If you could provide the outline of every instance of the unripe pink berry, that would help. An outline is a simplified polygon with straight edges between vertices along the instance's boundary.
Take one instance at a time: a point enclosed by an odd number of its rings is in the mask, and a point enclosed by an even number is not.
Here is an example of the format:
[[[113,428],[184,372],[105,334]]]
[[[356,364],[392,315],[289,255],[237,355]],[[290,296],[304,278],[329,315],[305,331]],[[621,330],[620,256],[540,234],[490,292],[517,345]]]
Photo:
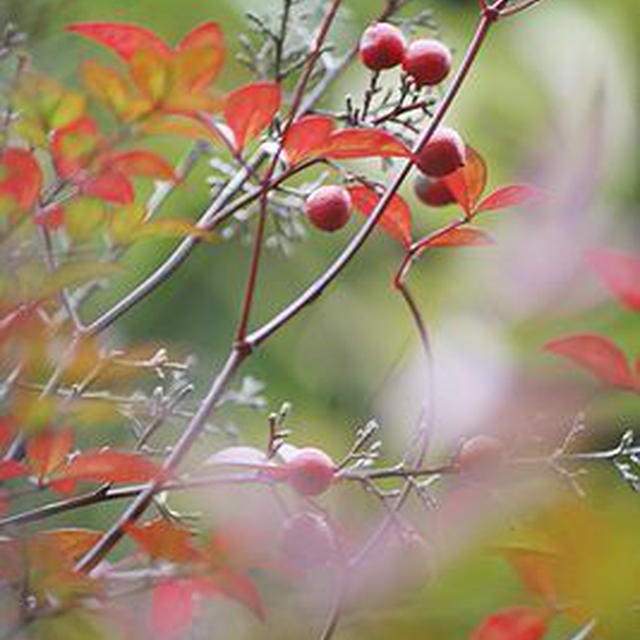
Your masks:
[[[436,85],[443,81],[451,69],[452,58],[450,50],[440,41],[433,39],[421,39],[411,42],[405,52],[403,63],[403,68],[413,79],[417,86],[431,86]]]
[[[332,532],[326,521],[318,514],[310,512],[294,514],[283,523],[280,539],[280,549],[286,565],[292,569],[302,571],[326,564],[331,559],[334,549]]]
[[[422,202],[432,207],[439,207],[448,205],[456,202],[455,198],[447,185],[443,179],[434,179],[419,173],[414,180],[414,191],[418,199]]]
[[[332,185],[320,187],[308,196],[305,206],[306,214],[313,225],[320,229],[329,232],[333,232],[341,228],[348,222],[351,208],[351,199],[347,190],[339,186]]]
[[[327,490],[331,484],[335,473],[335,466],[331,458],[324,452],[315,448],[307,447],[299,450],[288,462],[286,466],[287,472],[287,479],[290,485],[303,495],[317,495]]]
[[[465,144],[460,135],[453,129],[446,127],[441,127],[435,131],[431,138],[417,155],[416,163],[420,170],[428,176],[437,177],[442,177],[456,170],[465,164]]]
[[[381,22],[368,27],[364,32],[361,38],[359,48],[360,56],[363,64],[372,70],[377,71],[394,67],[402,62],[405,54],[406,44],[403,34],[397,27],[388,23]]]
[[[488,471],[498,466],[504,461],[505,453],[505,447],[502,441],[495,437],[484,434],[480,434],[465,441],[458,455],[457,461],[461,470],[466,472],[477,471]]]

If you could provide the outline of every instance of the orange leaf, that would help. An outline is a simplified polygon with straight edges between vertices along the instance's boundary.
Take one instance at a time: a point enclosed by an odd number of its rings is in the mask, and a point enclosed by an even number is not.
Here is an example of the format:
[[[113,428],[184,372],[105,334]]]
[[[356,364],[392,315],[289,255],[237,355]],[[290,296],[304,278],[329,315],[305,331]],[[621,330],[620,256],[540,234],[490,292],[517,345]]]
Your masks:
[[[29,470],[26,466],[13,460],[2,460],[0,463],[0,481],[8,480],[28,474]]]
[[[301,118],[292,124],[289,128],[284,138],[283,147],[286,152],[289,163],[293,165],[309,156],[316,155],[317,150],[326,147],[327,141],[334,128],[334,122],[329,116],[317,115],[308,115]]]
[[[516,548],[504,548],[499,551],[505,556],[527,588],[532,592],[540,597],[549,605],[554,605],[558,600],[558,595],[556,587],[554,574],[558,563],[558,556],[553,553],[534,549]]]
[[[466,226],[462,228],[458,227],[452,228],[440,233],[436,233],[426,237],[417,242],[417,246],[422,250],[428,247],[447,247],[470,246],[485,246],[494,244],[494,241],[488,233],[478,228]]]
[[[38,532],[28,541],[43,544],[49,548],[54,550],[66,559],[74,561],[80,558],[94,546],[99,541],[102,536],[102,532],[88,529],[76,528],[64,528],[41,532]]]
[[[77,179],[79,173],[86,168],[95,155],[102,143],[95,121],[87,116],[83,116],[54,131],[51,140],[51,149],[56,170],[60,177],[67,179]]]
[[[500,611],[486,617],[476,629],[471,633],[471,640],[540,640],[545,636],[547,629],[547,617],[542,611],[527,607],[515,607]]]
[[[589,263],[613,293],[624,305],[633,310],[640,311],[640,256],[611,249],[595,249],[587,253],[587,259]]]
[[[167,135],[173,135],[193,140],[205,140],[217,144],[221,144],[222,140],[217,128],[213,126],[204,118],[197,116],[193,117],[182,114],[163,115],[150,116],[140,124],[140,128],[145,134],[162,136]]]
[[[131,183],[123,172],[115,170],[107,170],[86,180],[82,185],[82,193],[88,195],[98,198],[105,201],[123,205],[129,204],[133,202],[135,198],[135,193]]]
[[[147,151],[136,150],[112,154],[109,159],[111,166],[124,174],[168,181],[175,181],[176,177],[170,164],[157,154]]]
[[[224,62],[225,50],[223,33],[219,25],[213,22],[206,22],[193,29],[181,41],[176,48],[177,52],[195,51],[200,61],[197,72],[193,69],[186,69],[189,76],[188,85],[190,89],[199,90],[204,88],[215,80]]]
[[[407,247],[411,244],[411,211],[406,202],[398,195],[394,195],[387,205],[378,223],[386,232]],[[370,215],[378,204],[380,197],[373,189],[363,185],[349,187],[348,189],[354,206],[366,216]]]
[[[110,449],[101,450],[83,452],[74,457],[59,473],[59,479],[70,480],[77,480],[116,483],[126,483],[147,482],[154,479],[163,472],[154,462],[140,454],[116,452]]]
[[[482,211],[497,210],[509,207],[518,206],[529,203],[540,202],[545,196],[544,192],[540,189],[527,184],[514,184],[497,188],[479,203],[476,208],[475,212],[478,213]]]
[[[70,429],[66,428],[58,431],[48,430],[33,435],[27,440],[26,449],[26,453],[28,461],[31,467],[41,481],[64,463],[71,449],[73,441],[73,434]]]
[[[257,136],[271,123],[281,104],[281,91],[279,85],[271,82],[256,82],[242,87],[230,93],[227,97],[224,109],[224,118],[234,134],[236,148],[240,151],[244,148],[245,144]]]
[[[161,55],[166,56],[170,54],[169,48],[158,36],[148,29],[132,24],[104,22],[88,22],[74,24],[67,27],[68,31],[82,35],[108,47],[128,62],[135,53],[143,49],[150,49]]]
[[[615,342],[606,337],[595,334],[577,334],[547,342],[544,346],[544,350],[568,358],[582,368],[588,371],[607,384],[625,389],[634,389],[634,381],[626,357]]]
[[[7,148],[0,154],[0,197],[9,197],[19,209],[24,210],[30,209],[35,203],[38,197],[43,181],[42,171],[33,154],[26,150],[18,148]]]
[[[125,528],[127,533],[153,558],[163,558],[178,563],[184,563],[196,560],[200,556],[192,544],[192,534],[188,529],[172,524],[166,520],[158,518],[138,526],[129,525]]]
[[[319,155],[334,159],[342,159],[372,157],[408,157],[410,153],[409,149],[399,140],[389,133],[380,129],[354,129],[348,128],[330,134],[324,148],[319,149],[315,155]]]
[[[464,212],[469,216],[473,212],[477,202],[486,185],[487,175],[487,169],[485,161],[480,154],[471,147],[467,147],[464,166],[443,178],[445,183]]]

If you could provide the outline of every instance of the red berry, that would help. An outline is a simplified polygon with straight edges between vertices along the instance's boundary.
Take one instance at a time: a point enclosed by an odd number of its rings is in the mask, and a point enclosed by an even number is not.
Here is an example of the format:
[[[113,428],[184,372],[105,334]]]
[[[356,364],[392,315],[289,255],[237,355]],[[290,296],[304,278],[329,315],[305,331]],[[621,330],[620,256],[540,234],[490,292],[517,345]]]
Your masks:
[[[420,173],[415,177],[414,184],[414,191],[418,199],[429,206],[436,207],[445,206],[456,202],[455,198],[447,185],[442,179],[432,179]]]
[[[441,177],[450,173],[464,165],[465,157],[465,146],[461,137],[454,129],[442,127],[435,131],[431,138],[417,155],[416,164],[424,174],[434,177]]]
[[[372,70],[377,71],[394,67],[402,62],[405,54],[406,43],[402,32],[396,27],[388,23],[377,23],[367,28],[360,39],[359,51],[363,64]]]
[[[503,442],[497,438],[487,435],[482,434],[473,437],[465,441],[458,455],[458,463],[462,471],[486,471],[499,465],[504,461],[505,449]]]
[[[287,463],[287,480],[297,491],[305,495],[317,495],[328,489],[332,482],[335,470],[335,465],[329,456],[319,449],[308,447],[299,450]]]
[[[333,185],[320,187],[308,196],[305,207],[307,216],[313,225],[320,229],[330,232],[340,229],[348,222],[351,206],[351,199],[347,190],[338,186]]]
[[[283,525],[280,538],[280,549],[287,565],[292,569],[302,571],[325,564],[330,560],[334,549],[332,532],[325,520],[320,515],[310,512],[296,514],[286,520]]]
[[[432,39],[420,39],[412,42],[406,50],[403,62],[403,68],[413,79],[417,86],[427,85],[431,86],[439,84],[448,74],[451,68],[452,57],[449,48],[439,41]]]

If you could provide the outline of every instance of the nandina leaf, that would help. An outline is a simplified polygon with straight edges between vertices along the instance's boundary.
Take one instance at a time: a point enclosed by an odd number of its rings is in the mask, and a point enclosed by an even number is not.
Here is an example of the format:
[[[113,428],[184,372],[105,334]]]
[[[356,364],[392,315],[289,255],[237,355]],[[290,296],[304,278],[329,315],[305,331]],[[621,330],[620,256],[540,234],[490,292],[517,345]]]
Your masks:
[[[480,154],[471,147],[467,147],[464,166],[452,173],[444,177],[444,181],[458,203],[465,213],[469,216],[473,213],[477,202],[483,191],[486,185],[487,177],[487,169],[485,161]]]
[[[68,31],[82,35],[108,47],[125,60],[129,61],[139,50],[150,49],[163,56],[170,55],[170,50],[163,40],[150,30],[134,24],[103,22],[87,22],[74,24],[67,27]]]
[[[60,228],[64,224],[65,218],[65,208],[59,205],[55,205],[39,212],[33,219],[33,220],[37,225],[49,230],[53,231]]]
[[[53,530],[38,532],[28,540],[30,544],[39,544],[46,545],[49,549],[53,549],[63,557],[73,562],[81,557],[87,552],[99,541],[102,536],[102,532],[88,529],[78,528],[62,528]]]
[[[407,247],[411,244],[411,212],[409,207],[402,197],[398,195],[394,195],[387,205],[378,223],[386,232]],[[363,185],[358,185],[347,188],[354,206],[366,216],[371,215],[381,198],[374,189]]]
[[[429,235],[416,243],[422,251],[428,247],[448,247],[471,246],[485,246],[494,244],[494,241],[488,233],[481,229],[466,226],[468,227],[456,227]]]
[[[87,169],[87,166],[94,158],[103,143],[95,121],[87,116],[83,116],[54,131],[51,140],[51,149],[56,170],[61,178],[76,180],[80,172]]]
[[[155,106],[160,103],[167,93],[169,88],[170,74],[170,61],[153,49],[143,49],[136,52],[132,57],[130,63],[130,67],[131,75],[136,86],[142,95],[150,101]]]
[[[319,115],[307,115],[294,122],[287,131],[284,139],[283,146],[290,164],[294,165],[308,157],[316,155],[317,150],[322,149],[326,147],[327,141],[335,126],[333,120],[329,116]]]
[[[126,531],[153,559],[162,558],[177,563],[184,563],[193,561],[199,558],[198,552],[192,545],[192,534],[188,529],[171,523],[161,517],[140,525],[130,525],[126,526]]]
[[[4,149],[0,155],[0,199],[7,196],[20,210],[28,210],[35,204],[42,186],[43,178],[41,169],[33,154],[24,149],[10,147]]]
[[[187,77],[183,81],[190,89],[197,90],[203,89],[215,80],[224,62],[225,49],[223,32],[218,24],[213,22],[206,22],[195,28],[186,35],[178,45],[176,49],[179,55],[184,52],[195,52],[195,59],[200,60],[197,66],[193,63],[180,66]],[[194,60],[193,56],[184,59],[189,61]]]
[[[537,609],[526,607],[514,607],[497,612],[486,617],[472,633],[471,640],[540,640],[545,636],[547,629],[547,614]]]
[[[540,189],[531,185],[521,184],[514,184],[497,188],[479,203],[474,211],[477,213],[484,211],[495,210],[541,201],[545,196],[544,192]]]
[[[82,184],[82,193],[102,200],[116,204],[124,205],[132,203],[135,198],[135,192],[131,183],[127,177],[123,172],[113,169],[108,169],[98,174],[89,178]]]
[[[617,387],[628,389],[634,389],[634,380],[626,357],[617,344],[607,337],[596,334],[576,334],[547,342],[544,346],[544,350],[567,358],[599,378],[604,383]]]
[[[0,481],[8,480],[28,474],[30,470],[25,465],[13,460],[2,460],[0,463]]]
[[[118,452],[108,449],[83,452],[74,457],[58,474],[59,479],[119,483],[126,483],[147,482],[161,475],[162,471],[154,462],[141,454]]]
[[[17,431],[16,419],[11,415],[0,415],[0,451],[3,451],[14,438]]]
[[[184,637],[191,625],[193,617],[193,605],[194,585],[192,579],[171,579],[162,581],[154,587],[152,595],[152,628],[155,636],[167,640],[177,640]]]
[[[110,165],[115,169],[127,175],[151,178],[167,181],[175,181],[176,177],[170,164],[157,154],[147,151],[136,150],[111,154],[109,161]]]
[[[174,135],[193,140],[203,140],[217,144],[221,144],[222,140],[218,128],[214,126],[204,118],[199,116],[189,117],[183,114],[165,114],[161,115],[155,115],[145,119],[140,125],[141,131],[148,135]]]
[[[56,431],[50,429],[33,435],[27,440],[26,449],[27,460],[41,482],[64,463],[71,450],[73,442],[73,432],[68,428],[64,428]]]
[[[616,297],[627,307],[635,311],[640,311],[640,255],[633,254],[620,251],[602,248],[589,251],[586,258],[590,264]]]
[[[208,595],[221,595],[234,600],[243,604],[261,620],[264,620],[265,616],[264,606],[259,592],[254,583],[245,572],[227,568],[222,568],[212,575],[197,579],[198,589],[201,593]]]
[[[505,547],[498,550],[504,555],[520,578],[524,585],[533,593],[540,597],[552,607],[558,600],[558,594],[555,575],[559,559],[557,554],[542,550],[511,547]]]
[[[406,157],[410,156],[410,151],[402,142],[386,131],[379,129],[365,129],[349,128],[333,132],[329,136],[324,147],[320,148],[315,155],[336,159],[344,159],[370,157]]]
[[[270,82],[256,82],[242,87],[228,94],[224,110],[224,118],[234,134],[236,148],[241,151],[247,142],[253,139],[258,135],[271,123],[281,104],[281,90],[278,84]]]

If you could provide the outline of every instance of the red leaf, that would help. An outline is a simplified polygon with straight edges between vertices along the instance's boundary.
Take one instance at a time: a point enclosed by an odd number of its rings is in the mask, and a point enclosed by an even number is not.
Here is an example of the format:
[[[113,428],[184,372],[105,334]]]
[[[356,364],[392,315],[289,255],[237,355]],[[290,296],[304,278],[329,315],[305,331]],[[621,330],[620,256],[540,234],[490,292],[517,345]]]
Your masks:
[[[81,117],[58,129],[53,132],[51,143],[51,149],[56,170],[60,177],[67,179],[77,179],[79,173],[87,168],[87,164],[93,159],[102,141],[95,121],[88,117]]]
[[[411,244],[411,211],[406,202],[398,195],[394,195],[386,207],[378,223],[386,232],[407,247]],[[354,206],[366,216],[371,214],[381,198],[373,189],[363,185],[349,187],[348,189]]]
[[[640,256],[624,252],[607,249],[595,249],[587,253],[587,260],[610,289],[624,305],[633,310],[640,311]]]
[[[101,449],[103,450],[83,452],[73,458],[59,474],[59,479],[68,480],[78,480],[117,483],[126,483],[147,482],[154,479],[162,473],[161,469],[152,461],[140,454],[116,452],[110,449]]]
[[[8,480],[28,474],[29,470],[26,466],[13,460],[2,460],[0,463],[0,481]]]
[[[37,532],[29,541],[32,542],[43,544],[58,553],[65,558],[75,561],[81,557],[93,547],[102,537],[102,532],[88,529],[76,528],[64,528],[41,532]]]
[[[70,429],[66,428],[58,431],[48,430],[34,435],[27,440],[26,449],[26,453],[28,461],[32,469],[41,481],[64,463],[71,449],[73,441],[73,434]]]
[[[634,389],[634,381],[625,355],[613,341],[606,337],[595,334],[576,334],[547,342],[544,346],[544,350],[570,359],[580,367],[592,373],[602,381],[610,385],[626,389]]]
[[[379,129],[352,129],[348,128],[333,133],[328,137],[325,147],[320,149],[313,155],[324,156],[334,159],[342,159],[372,157],[406,157],[410,156],[410,151],[402,142],[386,131]]]
[[[148,29],[134,24],[102,22],[76,23],[67,27],[68,31],[82,35],[108,47],[128,62],[133,55],[141,50],[150,49],[166,57],[170,54],[170,49],[158,36]]]
[[[124,174],[168,181],[177,179],[170,164],[157,154],[147,151],[136,150],[112,154],[109,159],[110,166]]]
[[[476,208],[475,212],[478,213],[482,211],[497,210],[509,207],[521,205],[534,202],[538,202],[544,198],[545,194],[541,189],[525,184],[514,184],[497,188],[479,203]]]
[[[82,193],[113,203],[125,205],[133,202],[135,198],[134,188],[128,178],[122,172],[115,170],[108,170],[86,180],[82,185]]]
[[[197,50],[200,57],[205,58],[205,62],[199,67],[200,71],[191,80],[189,84],[190,88],[196,90],[202,89],[211,83],[217,76],[224,62],[225,50],[223,33],[219,25],[213,22],[206,22],[195,28],[186,35],[178,45],[176,49],[178,52],[182,51]]]
[[[163,558],[178,563],[192,562],[200,556],[192,544],[192,534],[188,529],[172,524],[166,520],[158,518],[138,526],[130,525],[125,527],[126,532],[153,558]]]
[[[493,238],[486,232],[480,229],[472,227],[455,227],[442,232],[437,232],[418,241],[417,246],[422,250],[428,247],[447,247],[470,246],[485,246],[494,244]]]
[[[486,163],[479,153],[470,147],[467,147],[464,166],[443,178],[447,186],[460,206],[467,215],[471,215],[486,185],[487,175]]]
[[[198,580],[198,588],[201,593],[209,595],[214,595],[218,594],[237,601],[243,604],[257,616],[260,620],[264,620],[265,616],[264,608],[260,594],[256,586],[246,573],[232,569],[224,568],[217,571],[211,576],[204,577]]]
[[[0,154],[0,197],[10,197],[21,210],[29,209],[36,203],[42,184],[43,178],[41,169],[32,153],[20,148],[7,148]]]
[[[16,421],[14,417],[10,415],[2,415],[0,418],[0,451],[4,450],[14,438],[17,432]]]
[[[224,118],[234,134],[236,148],[241,151],[247,142],[259,135],[271,122],[280,107],[281,101],[281,90],[278,84],[270,82],[256,82],[242,87],[228,94],[224,110]]]
[[[525,607],[515,607],[500,611],[486,617],[472,633],[471,640],[541,640],[547,632],[547,617],[541,610]]]
[[[286,152],[289,163],[293,165],[309,156],[316,155],[317,150],[326,147],[327,141],[334,128],[334,122],[329,116],[317,115],[308,115],[301,118],[292,124],[289,128],[284,138],[283,147]]]
[[[49,230],[53,231],[60,228],[65,222],[64,207],[56,205],[39,212],[33,219],[35,224]]]
[[[194,588],[192,579],[170,579],[159,583],[154,587],[152,597],[152,628],[155,636],[168,640],[176,640],[184,636],[191,625],[193,616],[193,598]]]

